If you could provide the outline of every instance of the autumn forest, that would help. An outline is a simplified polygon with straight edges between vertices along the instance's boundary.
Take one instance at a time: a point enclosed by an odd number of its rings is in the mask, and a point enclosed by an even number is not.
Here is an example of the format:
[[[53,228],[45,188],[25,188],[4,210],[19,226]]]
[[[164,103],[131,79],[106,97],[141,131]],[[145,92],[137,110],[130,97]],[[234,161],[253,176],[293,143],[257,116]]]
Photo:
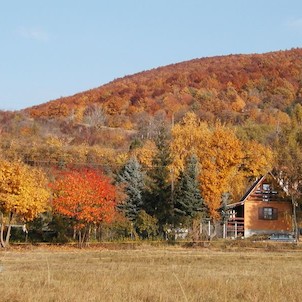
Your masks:
[[[23,235],[11,226],[25,224],[27,240],[54,241],[63,242],[78,240],[81,244],[91,240],[109,240],[127,238],[163,238],[168,229],[185,226],[193,231],[197,221],[205,217],[217,222],[220,218],[222,202],[238,202],[250,184],[257,178],[269,171],[286,184],[293,199],[299,204],[302,192],[302,48],[263,54],[235,55],[197,59],[147,71],[115,80],[101,87],[19,111],[0,111],[0,194],[1,224],[0,239],[2,247],[8,246],[10,240],[24,240]]]

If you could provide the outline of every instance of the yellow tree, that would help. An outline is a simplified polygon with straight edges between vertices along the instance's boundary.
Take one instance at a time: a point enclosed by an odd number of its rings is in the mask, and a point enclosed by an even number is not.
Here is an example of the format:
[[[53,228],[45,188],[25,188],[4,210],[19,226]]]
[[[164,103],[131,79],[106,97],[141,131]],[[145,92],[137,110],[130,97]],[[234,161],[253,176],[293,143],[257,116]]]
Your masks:
[[[206,123],[201,123],[196,114],[192,112],[188,112],[184,117],[182,121],[174,126],[172,130],[172,141],[170,146],[173,162],[173,166],[172,168],[176,177],[179,175],[180,171],[183,171],[184,169],[187,158],[192,155],[199,155],[202,149],[205,148],[208,143],[211,133]]]
[[[272,151],[270,148],[263,145],[255,141],[248,141],[243,144],[244,150],[244,156],[242,169],[245,176],[251,178],[257,177],[266,173],[272,169],[272,165],[274,156]]]
[[[9,244],[11,225],[12,221],[15,216],[22,221],[25,222],[33,220],[38,214],[46,210],[50,194],[47,188],[47,180],[43,172],[37,169],[31,168],[20,162],[10,162],[0,159],[0,207],[1,223],[0,238],[1,246],[4,247]],[[4,232],[7,227],[6,238],[4,241]]]
[[[232,129],[218,123],[212,127],[205,123],[201,123],[198,118],[194,113],[188,113],[179,124],[175,125],[172,130],[171,154],[173,161],[172,168],[176,177],[183,171],[186,158],[194,154],[197,155],[201,167],[199,176],[202,196],[208,207],[211,217],[215,219],[219,218],[218,210],[221,204],[221,197],[224,192],[230,192],[233,198],[237,199],[244,191],[248,181],[265,173],[272,168],[273,154],[269,148],[255,141],[242,142],[236,137],[235,133]]]
[[[208,207],[211,217],[216,220],[219,217],[218,210],[221,204],[221,199],[222,193],[230,190],[230,182],[232,178],[238,171],[243,155],[240,141],[236,137],[232,130],[218,123],[214,127],[210,128],[206,123],[201,123],[194,113],[188,113],[184,118],[182,122],[176,125],[172,130],[171,154],[173,159],[173,168],[176,176],[183,170],[186,158],[191,155],[196,154],[199,160],[201,168],[200,176],[201,190],[204,200]]]
[[[151,168],[152,166],[152,161],[156,153],[157,149],[157,148],[154,142],[150,140],[147,140],[142,147],[136,148],[132,151],[132,156],[137,158],[142,166],[145,168]]]
[[[272,150],[268,147],[263,145],[256,141],[247,141],[242,143],[243,157],[240,169],[237,174],[234,175],[231,181],[232,185],[230,190],[234,200],[238,200],[242,195],[250,182],[255,180],[255,178],[259,177],[265,174],[272,169],[274,157]]]
[[[232,183],[231,181],[238,172],[243,158],[243,153],[241,143],[232,130],[218,123],[212,131],[206,144],[199,149],[198,156],[199,156],[202,169],[200,175],[200,179],[202,195],[208,207],[210,214],[213,219],[218,219],[219,217],[218,210],[221,205],[222,194],[231,190]]]

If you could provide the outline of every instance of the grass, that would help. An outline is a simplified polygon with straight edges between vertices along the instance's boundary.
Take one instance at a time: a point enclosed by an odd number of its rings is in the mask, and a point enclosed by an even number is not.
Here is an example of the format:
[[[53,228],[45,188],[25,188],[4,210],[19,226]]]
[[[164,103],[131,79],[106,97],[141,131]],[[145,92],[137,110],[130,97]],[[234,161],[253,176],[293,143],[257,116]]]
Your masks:
[[[191,248],[173,247],[155,247],[141,245],[131,249],[110,249],[102,247],[79,249],[68,247],[24,247],[0,251],[0,283],[1,291],[0,298],[1,302],[28,301],[128,301],[263,301],[301,301],[302,259],[302,251],[290,249],[273,249],[261,248],[253,250],[244,248],[228,249]]]

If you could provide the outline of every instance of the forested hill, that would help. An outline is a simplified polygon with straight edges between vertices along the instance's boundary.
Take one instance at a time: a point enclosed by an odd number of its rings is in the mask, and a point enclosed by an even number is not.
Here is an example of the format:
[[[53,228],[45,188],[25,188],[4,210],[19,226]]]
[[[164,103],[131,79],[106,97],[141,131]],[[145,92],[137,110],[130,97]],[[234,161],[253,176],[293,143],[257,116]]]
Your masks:
[[[203,120],[212,121],[218,118],[224,122],[240,124],[249,119],[257,123],[273,124],[277,122],[282,124],[288,121],[288,113],[293,105],[302,101],[302,49],[298,48],[287,51],[280,51],[261,54],[239,55],[233,55],[196,59],[146,71],[115,80],[103,86],[68,97],[61,98],[41,105],[26,109],[32,117],[49,117],[54,118],[75,115],[80,122],[86,109],[93,104],[99,104],[109,117],[108,126],[136,129],[138,117],[145,113],[152,117],[159,112],[164,112],[168,119],[173,113],[176,120],[182,117],[186,111],[192,110]]]

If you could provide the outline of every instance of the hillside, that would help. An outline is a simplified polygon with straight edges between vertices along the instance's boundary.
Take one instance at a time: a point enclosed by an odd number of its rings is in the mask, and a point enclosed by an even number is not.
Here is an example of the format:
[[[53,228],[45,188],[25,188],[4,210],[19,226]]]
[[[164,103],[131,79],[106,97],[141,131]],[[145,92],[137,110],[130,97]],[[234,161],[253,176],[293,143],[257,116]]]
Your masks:
[[[141,203],[145,213],[157,220],[151,224],[162,229],[176,220],[180,223],[188,223],[187,217],[202,211],[215,220],[219,219],[222,202],[238,201],[256,178],[270,171],[286,181],[295,199],[300,201],[302,193],[302,85],[302,48],[265,54],[237,55],[198,59],[143,72],[116,80],[101,87],[17,112],[0,112],[0,158],[10,163],[22,163],[41,168],[50,181],[54,180],[60,171],[70,173],[82,171],[87,168],[100,171],[112,180],[129,179],[129,189],[134,182],[140,185],[134,192],[141,192],[135,208],[136,216]],[[128,190],[123,184],[116,187],[121,191],[117,197],[124,201]],[[133,195],[128,195],[126,204],[131,214]],[[84,183],[81,178],[77,178],[78,184]],[[17,173],[9,172],[11,176]],[[73,189],[79,186],[71,185]]]
[[[205,121],[210,125],[219,120],[236,132],[236,136],[243,142],[256,141],[275,150],[277,141],[276,137],[284,130],[284,137],[290,137],[286,132],[294,118],[299,120],[302,115],[296,105],[302,103],[302,49],[294,49],[289,51],[281,51],[264,54],[236,55],[197,59],[146,71],[119,79],[98,88],[56,100],[17,112],[0,111],[0,132],[1,136],[0,149],[2,156],[10,160],[20,159],[28,163],[36,162],[47,165],[53,163],[76,163],[80,165],[95,164],[101,165],[110,170],[124,163],[126,159],[139,149],[147,167],[151,164],[154,144],[159,132],[159,128],[164,122],[170,129],[172,114],[176,125],[188,111],[193,111],[200,120]],[[293,112],[293,108],[297,108],[297,118]]]
[[[189,110],[194,110],[202,120],[212,121],[217,119],[234,124],[240,124],[249,119],[257,123],[276,124],[288,123],[288,111],[293,105],[302,101],[302,49],[294,49],[287,51],[270,52],[265,54],[233,55],[196,59],[146,71],[119,79],[97,88],[26,109],[32,117],[58,118],[73,115],[80,122],[83,118],[86,108],[94,104],[101,105],[107,116],[107,126],[136,129],[139,120],[143,117],[153,116],[159,113],[164,114],[169,117],[173,114],[176,120],[180,118]]]

